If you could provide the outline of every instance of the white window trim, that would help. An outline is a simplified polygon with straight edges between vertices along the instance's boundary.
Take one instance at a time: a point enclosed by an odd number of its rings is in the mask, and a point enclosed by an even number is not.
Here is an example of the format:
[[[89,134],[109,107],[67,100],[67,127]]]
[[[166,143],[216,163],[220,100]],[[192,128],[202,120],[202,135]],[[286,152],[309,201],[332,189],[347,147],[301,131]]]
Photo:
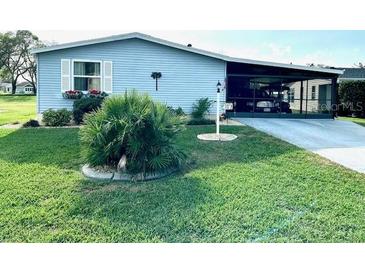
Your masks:
[[[100,83],[101,91],[103,91],[103,62],[100,60],[79,59],[72,59],[71,66],[71,82],[72,90],[75,90],[74,83],[74,79],[75,77],[88,78],[100,78]],[[78,75],[74,75],[74,63],[77,62],[84,62],[99,63],[100,65],[100,76],[94,76]],[[81,92],[85,92],[87,91],[83,91]]]
[[[318,100],[316,99],[317,95],[316,97],[317,91],[317,87],[316,86],[312,86],[311,93],[311,100]]]
[[[110,79],[111,79],[111,90],[109,91],[105,91],[105,83],[101,83],[104,85],[102,85],[103,91],[109,94],[113,93],[113,62],[111,61],[103,61],[103,68],[104,70],[105,63],[109,63],[111,64],[111,68],[110,69],[111,74],[112,75],[108,76],[103,75],[103,80],[107,78]]]

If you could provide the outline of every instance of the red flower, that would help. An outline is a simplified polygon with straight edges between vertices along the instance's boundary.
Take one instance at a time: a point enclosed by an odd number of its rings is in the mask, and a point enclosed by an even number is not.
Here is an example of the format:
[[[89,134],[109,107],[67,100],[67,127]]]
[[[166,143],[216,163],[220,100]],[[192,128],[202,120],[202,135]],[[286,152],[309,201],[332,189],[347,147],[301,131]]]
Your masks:
[[[94,89],[92,89],[88,91],[89,93],[89,95],[95,96],[99,96],[101,93],[101,91]]]

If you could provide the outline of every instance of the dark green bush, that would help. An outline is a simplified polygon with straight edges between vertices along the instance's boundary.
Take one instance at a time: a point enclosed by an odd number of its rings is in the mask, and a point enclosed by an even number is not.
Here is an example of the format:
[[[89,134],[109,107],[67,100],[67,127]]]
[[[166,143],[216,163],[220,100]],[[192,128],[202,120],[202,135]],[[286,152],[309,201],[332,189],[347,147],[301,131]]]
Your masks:
[[[342,104],[342,108],[346,110],[354,115],[359,116],[365,116],[365,81],[342,81],[339,86],[339,97]]]
[[[125,171],[132,174],[136,174],[141,173],[145,175],[149,173],[163,172],[180,166],[185,162],[186,156],[175,144],[175,137],[183,128],[183,118],[172,113],[165,105],[155,102],[147,95],[142,95],[135,92],[131,92],[123,95],[111,97],[104,101],[101,108],[95,112],[86,115],[85,125],[80,131],[83,158],[92,166],[107,166]],[[127,163],[121,167],[121,162]]]
[[[24,129],[25,128],[30,127],[38,127],[40,126],[38,121],[36,120],[30,119],[30,120],[23,124]]]
[[[72,112],[65,109],[55,110],[49,109],[43,113],[43,120],[42,118],[43,123],[47,126],[64,126],[70,123],[72,114]]]
[[[75,123],[80,125],[83,121],[84,115],[100,108],[101,105],[104,98],[105,97],[84,97],[73,102],[73,118]]]
[[[214,102],[208,99],[210,98],[202,98],[197,101],[197,102],[193,104],[192,108],[192,112],[191,114],[194,120],[195,119],[204,119],[205,115],[209,113],[209,110],[213,103]]]

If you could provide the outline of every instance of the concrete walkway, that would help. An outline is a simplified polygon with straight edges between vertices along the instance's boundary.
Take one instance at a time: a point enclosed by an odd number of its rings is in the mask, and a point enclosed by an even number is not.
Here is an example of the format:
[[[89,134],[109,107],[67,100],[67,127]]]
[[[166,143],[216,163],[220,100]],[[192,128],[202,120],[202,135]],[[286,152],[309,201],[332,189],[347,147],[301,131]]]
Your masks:
[[[365,127],[356,124],[348,121],[332,120],[320,120],[284,119],[245,118],[235,118],[235,120],[295,145],[318,154],[332,161],[359,172],[365,173]]]

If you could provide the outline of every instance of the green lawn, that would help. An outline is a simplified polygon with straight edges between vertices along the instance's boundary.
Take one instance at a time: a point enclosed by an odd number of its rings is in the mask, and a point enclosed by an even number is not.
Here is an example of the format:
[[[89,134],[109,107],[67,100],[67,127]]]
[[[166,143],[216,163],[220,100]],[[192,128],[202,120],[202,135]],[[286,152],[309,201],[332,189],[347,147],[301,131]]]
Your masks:
[[[240,138],[230,143],[208,143],[195,139],[198,133],[214,131],[214,126],[192,126],[179,138],[179,144],[186,148],[194,161],[189,170],[175,176],[147,183],[96,183],[85,180],[79,172],[81,161],[79,155],[78,129],[0,129],[0,242],[365,242],[365,176],[345,169],[319,157],[248,127],[224,127],[223,131],[237,134]]]
[[[22,96],[0,95],[0,125],[11,123],[15,123],[17,122],[22,123],[27,121],[36,117],[36,96]]]
[[[340,120],[351,121],[358,124],[362,126],[365,126],[365,119],[363,118],[346,117],[345,117],[339,117]]]

